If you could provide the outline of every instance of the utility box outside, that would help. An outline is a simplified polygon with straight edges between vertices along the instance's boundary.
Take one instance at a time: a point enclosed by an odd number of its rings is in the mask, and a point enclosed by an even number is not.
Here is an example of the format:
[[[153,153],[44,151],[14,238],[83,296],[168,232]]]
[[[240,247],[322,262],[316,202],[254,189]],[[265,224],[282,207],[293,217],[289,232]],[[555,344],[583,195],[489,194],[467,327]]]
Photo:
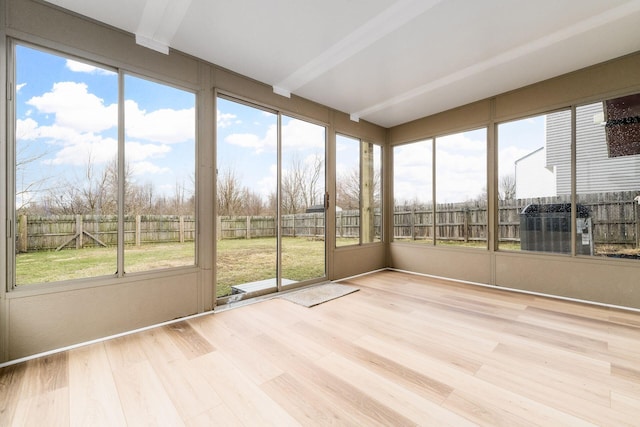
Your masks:
[[[571,203],[557,203],[555,204],[530,204],[523,209],[520,215],[520,241],[522,250],[571,254]],[[576,254],[583,255],[593,255],[593,243],[592,222],[589,208],[578,203],[576,215],[576,229],[577,233],[576,244]]]

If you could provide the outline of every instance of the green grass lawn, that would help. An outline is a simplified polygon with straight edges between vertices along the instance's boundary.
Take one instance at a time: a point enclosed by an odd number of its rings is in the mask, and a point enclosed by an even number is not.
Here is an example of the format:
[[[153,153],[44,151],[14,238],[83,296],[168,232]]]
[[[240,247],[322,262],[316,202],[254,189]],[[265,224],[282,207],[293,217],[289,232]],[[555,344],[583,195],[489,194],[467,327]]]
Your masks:
[[[116,259],[117,255],[115,247],[104,248],[103,247],[79,249],[67,249],[56,252],[52,251],[21,253],[16,255],[16,281],[18,285],[37,283],[43,283],[92,277],[115,275],[117,267]],[[131,272],[190,265],[194,265],[194,242],[181,243],[152,244],[125,248],[125,271]]]
[[[25,253],[16,255],[16,275],[18,285],[52,282],[93,277],[114,275],[116,271],[116,248],[87,248],[78,250],[74,249]],[[217,270],[218,296],[228,295],[232,285],[274,278],[276,277],[276,238],[224,240],[217,242],[218,259]],[[172,267],[194,265],[194,246],[192,241],[188,243],[155,244],[125,247],[125,271],[130,273]],[[324,241],[305,238],[300,238],[284,238],[282,243],[283,247],[282,262],[283,278],[298,281],[325,276]]]
[[[276,278],[276,238],[260,238],[247,240],[243,239],[218,241],[217,250],[218,254],[217,271],[217,297],[230,295],[232,285]],[[324,241],[302,237],[296,238],[288,237],[282,239],[282,277],[289,280],[300,281],[325,276],[325,264]]]

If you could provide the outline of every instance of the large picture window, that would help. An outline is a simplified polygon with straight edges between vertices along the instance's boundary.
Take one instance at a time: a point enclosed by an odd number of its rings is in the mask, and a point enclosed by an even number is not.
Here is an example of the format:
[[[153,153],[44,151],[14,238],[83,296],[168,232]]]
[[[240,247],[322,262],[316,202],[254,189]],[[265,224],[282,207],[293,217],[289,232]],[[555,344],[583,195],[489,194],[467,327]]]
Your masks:
[[[433,223],[433,140],[429,139],[403,145],[395,146],[393,150],[393,186],[394,204],[393,241],[434,244]]]
[[[477,130],[459,133],[436,138],[435,142],[436,148],[436,243],[442,245],[487,248],[487,216],[486,139],[486,128]]]
[[[498,236],[500,250],[520,250],[540,252],[571,253],[571,110],[566,110],[500,124],[498,128],[498,197],[499,201],[498,222],[499,231]]]
[[[488,216],[486,194],[486,128],[473,131],[465,132],[407,144],[394,147],[394,241],[416,242],[452,246],[487,247],[487,220]]]
[[[123,102],[119,101],[119,71],[22,45],[15,45],[15,110],[14,180],[15,260],[12,280],[15,285],[53,282],[102,276],[121,276],[126,273],[195,264],[194,206],[195,162],[195,96],[191,93],[126,75],[127,85]],[[120,141],[119,110],[125,107],[125,141]],[[120,198],[124,198],[124,213],[119,206]],[[126,251],[126,263],[119,262]]]
[[[640,113],[640,95],[633,95],[576,107],[576,202],[578,206],[576,221],[576,241],[575,252],[579,255],[593,255],[613,258],[640,259]]]

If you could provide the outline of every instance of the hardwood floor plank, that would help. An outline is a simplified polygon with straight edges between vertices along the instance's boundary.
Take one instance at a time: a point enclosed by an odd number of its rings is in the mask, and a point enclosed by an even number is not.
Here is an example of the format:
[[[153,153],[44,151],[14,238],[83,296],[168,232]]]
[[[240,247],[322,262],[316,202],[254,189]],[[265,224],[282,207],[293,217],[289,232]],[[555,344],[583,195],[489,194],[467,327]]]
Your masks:
[[[114,377],[124,414],[128,425],[147,425],[180,426],[184,425],[183,421],[164,388],[156,373],[148,361],[141,361],[114,371]]]
[[[299,423],[277,404],[253,382],[240,371],[220,352],[216,351],[205,355],[193,360],[194,366],[207,380],[233,414],[245,425],[278,426],[288,426],[299,425]]]
[[[356,363],[333,353],[316,362],[316,364],[327,371],[332,372],[361,392],[411,421],[417,425],[424,424],[460,426],[473,425],[468,420],[444,408],[438,404],[422,397],[386,378]],[[400,419],[393,422],[401,423]]]
[[[299,322],[292,326],[295,330],[317,342],[333,349],[334,352],[351,359],[373,371],[393,378],[394,381],[435,402],[442,402],[452,392],[452,388],[446,384],[435,380],[424,375],[419,372],[409,369],[393,360],[369,351],[344,340],[305,322]]]
[[[604,398],[597,401],[593,399],[587,400],[577,395],[575,387],[561,387],[555,379],[540,375],[536,378],[495,367],[484,366],[475,376],[499,387],[521,395],[542,404],[579,418],[584,417],[584,407],[589,406],[589,420],[598,425],[605,425],[611,423],[618,425],[626,424],[626,417],[619,417],[618,411],[611,410],[609,392],[605,394]]]
[[[23,426],[39,426],[43,425],[58,426],[68,426],[70,422],[69,415],[69,391],[66,386],[61,388],[56,388],[23,398],[19,400],[12,422],[8,425]]]
[[[120,400],[104,345],[100,343],[76,349],[69,352],[69,386],[70,426],[126,426],[126,421],[120,404]]]
[[[186,426],[191,427],[209,427],[213,426],[238,427],[245,426],[229,409],[225,404],[221,404],[207,411],[185,421]],[[251,427],[250,425],[245,427]]]
[[[23,387],[22,388],[22,395],[31,396],[56,390],[68,386],[68,353],[64,352],[46,356],[26,362],[26,368]]]
[[[172,323],[164,327],[168,334],[182,351],[187,359],[192,359],[211,352],[215,350],[214,346],[197,332],[187,321],[181,321],[183,322]]]
[[[6,420],[7,424],[13,417],[22,392],[22,387],[26,373],[27,364],[25,362],[0,369],[0,420]]]
[[[287,372],[263,384],[261,388],[302,425],[322,425],[343,426],[358,425],[362,423],[362,419],[358,419],[340,405],[334,404],[314,388],[304,384],[299,380]]]

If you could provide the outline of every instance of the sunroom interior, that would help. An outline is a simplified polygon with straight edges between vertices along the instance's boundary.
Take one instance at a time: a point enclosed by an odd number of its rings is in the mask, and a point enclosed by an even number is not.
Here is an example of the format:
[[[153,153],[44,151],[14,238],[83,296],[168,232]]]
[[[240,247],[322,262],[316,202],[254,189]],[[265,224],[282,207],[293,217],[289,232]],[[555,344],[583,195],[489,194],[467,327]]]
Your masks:
[[[636,1],[488,1],[262,2],[148,1],[1,0],[2,127],[0,159],[4,169],[0,191],[3,200],[0,254],[0,362],[7,362],[184,317],[223,309],[291,289],[388,269],[635,310],[640,309],[640,130],[640,3]],[[88,189],[51,178],[65,163],[78,168],[86,185],[92,172],[113,187],[113,196],[96,210],[84,211],[61,199]],[[141,230],[155,225],[167,216],[186,254],[166,248],[139,264],[134,261],[149,247]],[[58,259],[29,256],[71,254],[86,247],[100,252],[107,269],[53,272]],[[155,210],[136,210],[137,198],[152,197],[148,182],[171,190]],[[87,83],[72,82],[55,67],[106,81],[95,94]],[[49,239],[35,234],[55,216],[69,229]],[[301,201],[288,186],[296,172],[307,187]],[[94,101],[56,110],[76,93]],[[251,139],[248,119],[262,122],[265,132]],[[70,137],[68,124],[80,115],[85,123]],[[261,167],[271,174],[268,180],[249,180]],[[108,212],[110,232],[104,231],[98,216]],[[98,117],[83,116],[83,110],[103,112],[107,125]],[[267,257],[267,271],[248,271]],[[25,188],[23,168],[35,170]],[[249,197],[260,199],[256,209],[245,204]],[[234,265],[234,256],[250,263]],[[37,88],[38,78],[50,86]]]

